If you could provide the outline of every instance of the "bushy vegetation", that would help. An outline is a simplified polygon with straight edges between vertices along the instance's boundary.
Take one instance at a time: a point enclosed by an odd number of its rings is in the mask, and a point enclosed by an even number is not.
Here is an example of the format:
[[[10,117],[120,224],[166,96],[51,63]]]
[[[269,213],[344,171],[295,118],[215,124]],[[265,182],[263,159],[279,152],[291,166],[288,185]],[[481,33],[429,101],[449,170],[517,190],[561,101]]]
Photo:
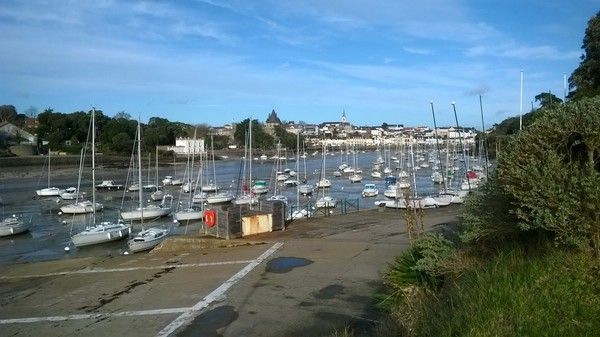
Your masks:
[[[467,200],[462,221],[452,239],[440,233],[427,234],[415,240],[410,248],[395,260],[384,279],[389,289],[380,299],[382,307],[387,308],[402,334],[412,336],[575,336],[594,335],[600,328],[600,239],[600,96],[562,104],[552,104],[538,111],[535,121],[526,129],[510,138],[498,161],[498,168],[483,188]]]
[[[600,263],[587,252],[571,252],[553,249],[534,256],[520,248],[512,250],[504,250],[482,266],[465,270],[463,274],[445,283],[445,287],[434,295],[421,298],[418,307],[414,308],[418,313],[418,318],[411,327],[410,335],[419,336],[554,336],[589,336],[597,334],[600,330],[600,296],[599,291]]]

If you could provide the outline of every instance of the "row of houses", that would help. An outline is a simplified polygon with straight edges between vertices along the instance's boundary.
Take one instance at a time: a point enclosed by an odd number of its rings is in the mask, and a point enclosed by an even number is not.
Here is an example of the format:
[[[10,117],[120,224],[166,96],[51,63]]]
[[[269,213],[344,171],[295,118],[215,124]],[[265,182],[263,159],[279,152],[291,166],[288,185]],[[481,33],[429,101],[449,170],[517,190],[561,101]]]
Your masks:
[[[273,109],[264,123],[266,132],[274,134],[277,127],[282,127],[288,132],[304,136],[309,146],[320,146],[324,143],[329,146],[340,147],[349,145],[366,147],[415,142],[427,144],[435,144],[436,134],[438,139],[445,140],[451,142],[461,140],[468,144],[474,143],[477,132],[471,128],[440,127],[435,130],[427,126],[417,127],[406,127],[401,124],[384,124],[380,126],[354,126],[349,122],[345,111],[343,111],[340,120],[312,124],[289,122],[282,122]],[[1,122],[0,127],[0,141],[9,141],[19,144],[37,145],[37,136],[26,131],[8,122]],[[204,139],[193,140],[186,138],[179,138],[174,145],[161,147],[162,149],[184,155],[190,153],[201,153],[205,151]],[[216,135],[229,137],[232,141],[235,130],[235,124],[228,124],[212,128],[211,132]]]

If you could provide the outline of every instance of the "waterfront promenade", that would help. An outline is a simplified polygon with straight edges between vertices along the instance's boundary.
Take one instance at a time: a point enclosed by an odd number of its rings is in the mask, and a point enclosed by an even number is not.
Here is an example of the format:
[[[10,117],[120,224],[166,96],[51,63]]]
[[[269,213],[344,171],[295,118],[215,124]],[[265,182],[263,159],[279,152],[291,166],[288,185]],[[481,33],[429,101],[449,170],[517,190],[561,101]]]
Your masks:
[[[191,243],[171,242],[163,250],[141,255],[90,257],[0,266],[0,335],[5,336],[241,336],[308,336],[327,335],[335,329],[350,327],[357,331],[369,330],[380,316],[373,308],[373,295],[382,287],[381,278],[388,265],[408,244],[405,225],[398,210],[387,209],[383,212],[370,210],[345,215],[294,221],[286,230],[254,236],[233,247],[199,248]],[[424,220],[427,229],[455,221],[460,207],[450,207],[426,210]]]

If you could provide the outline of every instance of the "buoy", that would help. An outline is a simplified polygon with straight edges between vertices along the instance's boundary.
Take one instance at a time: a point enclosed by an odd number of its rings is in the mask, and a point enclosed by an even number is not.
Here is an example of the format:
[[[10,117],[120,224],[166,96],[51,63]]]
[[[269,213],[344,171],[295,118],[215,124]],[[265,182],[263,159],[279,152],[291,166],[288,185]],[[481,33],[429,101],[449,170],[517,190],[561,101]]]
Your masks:
[[[56,199],[56,203],[60,203],[60,199]]]
[[[177,218],[176,220],[175,218],[173,221],[174,224],[177,224],[178,222]]]
[[[68,246],[64,247],[64,251],[67,252],[71,251],[70,250],[70,248],[71,247]]]
[[[60,212],[59,210],[58,215],[62,215],[63,214],[61,210]]]
[[[129,253],[130,252],[126,251],[122,254],[127,255],[129,255]]]

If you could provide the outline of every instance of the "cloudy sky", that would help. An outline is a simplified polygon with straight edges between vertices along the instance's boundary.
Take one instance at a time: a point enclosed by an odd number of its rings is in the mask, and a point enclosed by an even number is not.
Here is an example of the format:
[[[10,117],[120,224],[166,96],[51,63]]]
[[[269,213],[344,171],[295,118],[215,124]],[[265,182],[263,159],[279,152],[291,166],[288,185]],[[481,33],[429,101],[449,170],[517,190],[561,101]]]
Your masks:
[[[583,35],[588,21],[600,8],[598,0],[563,1],[559,0],[484,1],[436,0],[405,1],[393,0],[267,0],[127,1],[99,0],[95,1],[3,0],[0,4],[0,33],[2,44],[0,55],[0,104],[13,104],[21,113],[30,107],[66,112],[86,110],[93,104],[110,116],[121,110],[145,120],[155,115],[177,121],[217,125],[241,120],[250,116],[263,120],[273,108],[282,119],[311,123],[339,119],[343,109],[353,124],[402,123],[408,125],[432,125],[430,101],[434,103],[439,124],[450,125],[453,121],[451,103],[455,100],[460,124],[480,127],[478,94],[483,94],[484,114],[490,124],[519,113],[520,71],[524,72],[524,110],[529,111],[535,94],[548,90],[563,97],[563,76],[572,72],[578,65]]]

